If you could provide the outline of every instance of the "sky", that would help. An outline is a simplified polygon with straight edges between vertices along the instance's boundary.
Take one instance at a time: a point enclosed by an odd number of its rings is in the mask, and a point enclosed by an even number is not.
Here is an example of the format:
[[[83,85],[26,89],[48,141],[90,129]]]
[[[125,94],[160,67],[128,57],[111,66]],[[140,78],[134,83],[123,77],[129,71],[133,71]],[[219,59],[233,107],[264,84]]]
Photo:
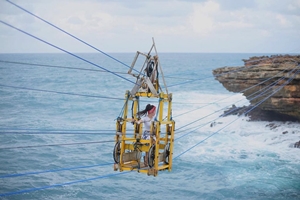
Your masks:
[[[139,50],[148,50],[152,44],[152,38],[154,38],[158,52],[181,52],[220,53],[300,53],[300,0],[161,0],[143,0],[138,1],[128,0],[10,0],[10,1],[87,43],[105,52],[135,52]],[[96,52],[95,50],[13,5],[5,0],[0,0],[0,53],[58,53],[62,51],[48,44],[50,44],[71,52]],[[9,26],[17,27],[19,31]],[[49,42],[47,44],[39,40]],[[32,34],[35,38],[27,35]]]

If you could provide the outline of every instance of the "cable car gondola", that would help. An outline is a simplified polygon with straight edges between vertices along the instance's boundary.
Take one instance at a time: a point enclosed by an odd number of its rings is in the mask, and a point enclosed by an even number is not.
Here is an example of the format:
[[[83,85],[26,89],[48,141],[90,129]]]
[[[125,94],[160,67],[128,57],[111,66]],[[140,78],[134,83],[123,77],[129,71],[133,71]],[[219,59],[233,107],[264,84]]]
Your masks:
[[[172,118],[172,94],[168,93],[156,48],[155,43],[153,38],[153,44],[148,54],[145,54],[138,51],[137,52],[128,73],[137,78],[136,83],[130,92],[128,89],[125,94],[125,102],[120,116],[117,118],[116,127],[115,145],[113,150],[114,168],[115,171],[133,171],[133,170],[150,175],[157,176],[159,171],[164,170],[172,171],[172,161],[174,142],[174,138],[175,122]],[[149,100],[149,98],[157,101],[157,106],[155,118],[151,123],[150,132],[151,137],[148,139],[142,139],[143,127],[143,123],[137,124],[132,122],[140,120],[138,114],[140,105],[143,100]],[[146,58],[140,72],[136,70],[137,74],[133,73],[134,67],[140,55]],[[133,123],[133,130],[132,135],[127,128],[128,123]],[[163,79],[165,91],[162,90],[159,83],[159,78]],[[130,107],[131,105],[132,117],[128,117]],[[152,56],[151,54],[154,49],[156,55]]]

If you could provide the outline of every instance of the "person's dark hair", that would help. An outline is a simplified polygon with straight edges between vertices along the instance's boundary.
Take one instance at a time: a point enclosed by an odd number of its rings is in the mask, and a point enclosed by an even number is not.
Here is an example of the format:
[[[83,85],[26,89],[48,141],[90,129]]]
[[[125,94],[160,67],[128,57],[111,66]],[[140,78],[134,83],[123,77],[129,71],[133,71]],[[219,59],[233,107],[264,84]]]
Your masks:
[[[139,112],[137,112],[138,117],[146,115],[148,111],[149,111],[154,107],[156,106],[149,104],[145,107],[145,109]]]

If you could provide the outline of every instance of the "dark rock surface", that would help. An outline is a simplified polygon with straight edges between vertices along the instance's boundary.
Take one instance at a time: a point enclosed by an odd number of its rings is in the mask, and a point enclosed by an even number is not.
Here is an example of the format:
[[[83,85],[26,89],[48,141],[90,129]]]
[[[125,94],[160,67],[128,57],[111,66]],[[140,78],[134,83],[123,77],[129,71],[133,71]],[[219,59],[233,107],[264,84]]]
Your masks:
[[[274,120],[279,121],[300,121],[300,55],[295,56],[289,55],[276,55],[272,56],[253,57],[243,60],[246,66],[236,67],[224,67],[213,70],[213,73],[216,79],[228,90],[232,92],[238,92],[243,93],[246,98],[250,101],[251,106],[249,107],[259,105],[248,114],[252,120],[263,120],[270,121]],[[233,108],[237,110],[232,113],[241,114],[244,108]],[[266,99],[263,103],[259,104],[259,102],[265,99]],[[268,91],[264,89],[269,88]],[[276,91],[277,93],[271,94]]]

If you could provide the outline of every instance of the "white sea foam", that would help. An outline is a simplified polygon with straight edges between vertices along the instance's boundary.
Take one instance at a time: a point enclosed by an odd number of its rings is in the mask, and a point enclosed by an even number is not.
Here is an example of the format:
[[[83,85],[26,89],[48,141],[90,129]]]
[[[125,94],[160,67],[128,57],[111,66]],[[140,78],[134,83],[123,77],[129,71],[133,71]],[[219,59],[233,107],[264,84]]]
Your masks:
[[[278,127],[273,129],[268,126],[271,122],[258,122],[248,121],[248,117],[227,116],[216,121],[216,123],[211,127],[208,125],[191,134],[188,140],[191,140],[190,145],[197,143],[191,141],[199,141],[204,140],[206,141],[196,146],[190,155],[200,156],[208,153],[202,150],[208,151],[210,157],[211,157],[227,160],[243,158],[255,160],[257,157],[266,156],[274,156],[276,159],[285,160],[292,163],[299,163],[300,159],[299,150],[292,146],[300,139],[300,123],[292,123],[274,122]],[[211,135],[213,136],[207,139],[205,139]],[[232,122],[234,122],[231,125],[227,125]],[[211,149],[213,152],[209,153]]]
[[[188,99],[184,99],[189,93],[180,93],[179,99],[187,102],[187,106],[185,106],[173,113],[184,113],[176,118],[176,128],[180,130],[175,135],[180,138],[178,142],[178,154],[195,145],[200,142],[198,145],[184,155],[185,159],[192,160],[196,157],[208,157],[212,159],[232,160],[239,159],[255,160],[259,157],[273,157],[276,159],[285,160],[292,163],[300,163],[300,157],[299,150],[293,147],[295,143],[300,140],[300,124],[295,122],[274,122],[250,121],[248,117],[242,116],[230,115],[226,117],[220,117],[226,109],[232,106],[232,102],[229,98],[244,100],[234,105],[239,106],[243,106],[249,103],[241,94],[231,95],[207,94],[191,93]],[[226,102],[215,102],[221,99],[226,99]],[[187,126],[190,122],[196,122]],[[189,128],[194,126],[194,130]],[[186,134],[183,138],[179,137]],[[192,102],[195,104],[188,104]],[[198,118],[202,120],[197,121]]]
[[[162,198],[169,199],[273,199],[279,197],[283,199],[299,199],[300,192],[299,181],[299,149],[291,147],[299,140],[300,125],[296,123],[273,122],[278,127],[270,126],[271,122],[254,122],[243,116],[230,115],[225,117],[220,117],[231,105],[241,106],[250,104],[243,95],[227,92],[212,76],[208,81],[196,82],[190,85],[168,88],[173,94],[173,118],[176,124],[173,165],[172,172],[162,171],[156,178],[134,172],[124,174],[113,171],[112,166],[98,167],[37,174],[4,179],[0,179],[0,194],[15,191],[64,183],[77,182],[64,187],[55,187],[41,191],[22,193],[11,198],[20,199],[114,199],[120,198],[125,199],[145,198],[156,199]],[[115,118],[120,114],[124,101],[112,100],[18,90],[7,88],[1,88],[1,111],[0,122],[1,128],[22,129],[38,129],[43,130],[52,129],[75,130],[115,130]],[[1,175],[100,164],[113,162],[112,154],[114,143],[102,143],[32,148],[0,149],[0,171]],[[117,80],[114,76],[92,72],[65,71],[59,74],[61,69],[25,68],[18,70],[4,66],[1,70],[5,76],[1,76],[1,84],[20,85],[48,90],[124,98],[125,91],[132,88],[132,84]],[[168,58],[174,76],[197,74],[194,78],[203,78],[202,73],[211,76],[211,69],[228,64],[228,55],[192,54],[166,54],[162,56]],[[73,143],[114,140],[114,135],[75,135],[25,135],[2,134],[0,147]],[[83,67],[76,61],[71,61],[62,55],[0,55],[5,59],[18,60],[29,62],[36,60],[41,63],[52,59],[52,64],[66,66],[71,62],[73,67]],[[231,54],[234,64],[248,55]],[[97,62],[98,54],[86,55]],[[86,182],[79,182],[89,178],[96,178]],[[175,84],[182,80],[171,79]],[[188,69],[181,68],[189,63]],[[204,60],[205,65],[198,66]],[[114,70],[114,64],[108,64]],[[128,54],[120,54],[127,58]]]

